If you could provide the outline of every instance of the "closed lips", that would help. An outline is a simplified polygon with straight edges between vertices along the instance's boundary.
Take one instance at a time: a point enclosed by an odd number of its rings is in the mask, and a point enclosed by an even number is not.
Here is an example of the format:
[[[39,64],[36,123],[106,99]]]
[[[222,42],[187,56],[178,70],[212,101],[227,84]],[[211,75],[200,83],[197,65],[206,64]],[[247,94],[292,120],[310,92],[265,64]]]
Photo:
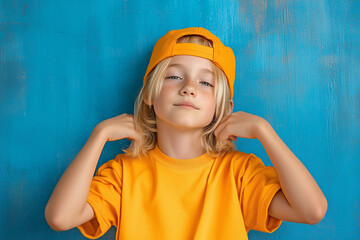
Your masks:
[[[176,106],[189,106],[195,108],[193,109],[198,109],[198,107],[197,107],[193,104],[189,102],[181,102],[183,103],[175,104],[173,105]]]

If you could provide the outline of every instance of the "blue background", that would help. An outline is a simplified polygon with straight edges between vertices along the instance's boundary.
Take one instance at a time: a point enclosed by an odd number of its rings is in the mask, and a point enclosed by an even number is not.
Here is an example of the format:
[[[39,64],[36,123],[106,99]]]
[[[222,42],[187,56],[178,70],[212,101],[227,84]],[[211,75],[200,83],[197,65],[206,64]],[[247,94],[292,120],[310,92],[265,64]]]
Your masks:
[[[250,231],[249,239],[360,239],[360,193],[359,189],[360,127],[360,1],[294,1],[276,0],[239,1],[225,0],[201,1],[184,0],[180,1],[157,0],[151,1],[132,0],[128,1],[27,1],[23,0],[11,1],[0,0],[0,9],[0,235],[2,239],[85,239],[77,229],[56,233],[47,224],[44,217],[44,208],[58,180],[85,143],[97,123],[123,113],[133,113],[133,105],[139,90],[155,42],[169,30],[195,26],[207,28],[234,50],[237,65],[234,97],[235,111],[244,111],[265,118],[287,145],[309,170],[323,191],[328,201],[328,210],[324,219],[317,225],[309,225],[286,222],[273,234]],[[239,139],[236,143],[239,150],[248,153],[253,152],[263,160],[266,165],[272,164],[261,144],[257,139]],[[128,140],[106,143],[97,166],[115,157],[128,144]],[[113,226],[101,239],[115,239],[115,230]]]

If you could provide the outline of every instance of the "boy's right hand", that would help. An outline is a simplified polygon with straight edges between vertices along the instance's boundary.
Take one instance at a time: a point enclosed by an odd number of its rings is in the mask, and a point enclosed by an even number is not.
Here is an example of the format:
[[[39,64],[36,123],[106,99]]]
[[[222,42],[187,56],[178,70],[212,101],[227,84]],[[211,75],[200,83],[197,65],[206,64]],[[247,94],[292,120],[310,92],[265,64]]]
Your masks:
[[[112,141],[119,140],[125,138],[139,142],[141,141],[141,136],[139,132],[135,130],[134,116],[129,114],[122,114],[115,117],[108,119],[105,120],[99,123],[96,127],[97,128],[101,130],[99,131],[103,131],[106,137],[107,141]]]

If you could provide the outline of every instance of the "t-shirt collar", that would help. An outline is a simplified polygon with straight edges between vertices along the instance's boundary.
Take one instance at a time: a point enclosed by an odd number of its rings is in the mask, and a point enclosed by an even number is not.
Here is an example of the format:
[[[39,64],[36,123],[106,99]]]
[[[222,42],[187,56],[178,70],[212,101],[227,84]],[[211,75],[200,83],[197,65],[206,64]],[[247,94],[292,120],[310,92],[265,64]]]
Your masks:
[[[153,149],[149,151],[150,156],[152,157],[157,161],[169,167],[174,168],[180,170],[188,170],[201,167],[206,165],[214,160],[215,158],[206,153],[203,154],[197,157],[188,159],[179,159],[171,157],[162,152],[158,146],[157,144]]]

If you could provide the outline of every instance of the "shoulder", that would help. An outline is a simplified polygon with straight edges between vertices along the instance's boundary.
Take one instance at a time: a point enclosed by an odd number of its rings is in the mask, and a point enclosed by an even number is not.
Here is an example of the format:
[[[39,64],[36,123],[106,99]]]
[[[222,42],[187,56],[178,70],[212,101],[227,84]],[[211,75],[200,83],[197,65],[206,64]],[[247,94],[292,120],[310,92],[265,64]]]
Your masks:
[[[229,161],[233,163],[233,164],[240,165],[246,164],[248,161],[255,160],[259,160],[261,159],[254,154],[252,153],[247,153],[240,151],[232,151],[228,153],[227,153],[221,157],[218,157],[221,159],[225,161]]]
[[[123,171],[124,170],[130,168],[146,165],[146,163],[149,161],[145,161],[150,159],[149,155],[141,155],[137,157],[131,157],[125,154],[126,153],[117,154],[115,158],[108,161],[101,165],[98,170],[99,173],[103,171],[110,170],[115,171],[117,174],[121,175]]]
[[[121,177],[123,168],[123,162],[126,156],[123,154],[117,154],[116,157],[102,164],[98,169],[96,173],[96,175],[105,175],[110,173],[108,172],[112,172]]]
[[[252,153],[248,153],[240,151],[232,151],[222,156],[224,157],[220,157],[221,161],[229,163],[232,167],[233,171],[239,173],[240,175],[244,174],[247,170],[251,169],[254,167],[264,167],[264,165],[260,158],[256,156],[256,155]]]

